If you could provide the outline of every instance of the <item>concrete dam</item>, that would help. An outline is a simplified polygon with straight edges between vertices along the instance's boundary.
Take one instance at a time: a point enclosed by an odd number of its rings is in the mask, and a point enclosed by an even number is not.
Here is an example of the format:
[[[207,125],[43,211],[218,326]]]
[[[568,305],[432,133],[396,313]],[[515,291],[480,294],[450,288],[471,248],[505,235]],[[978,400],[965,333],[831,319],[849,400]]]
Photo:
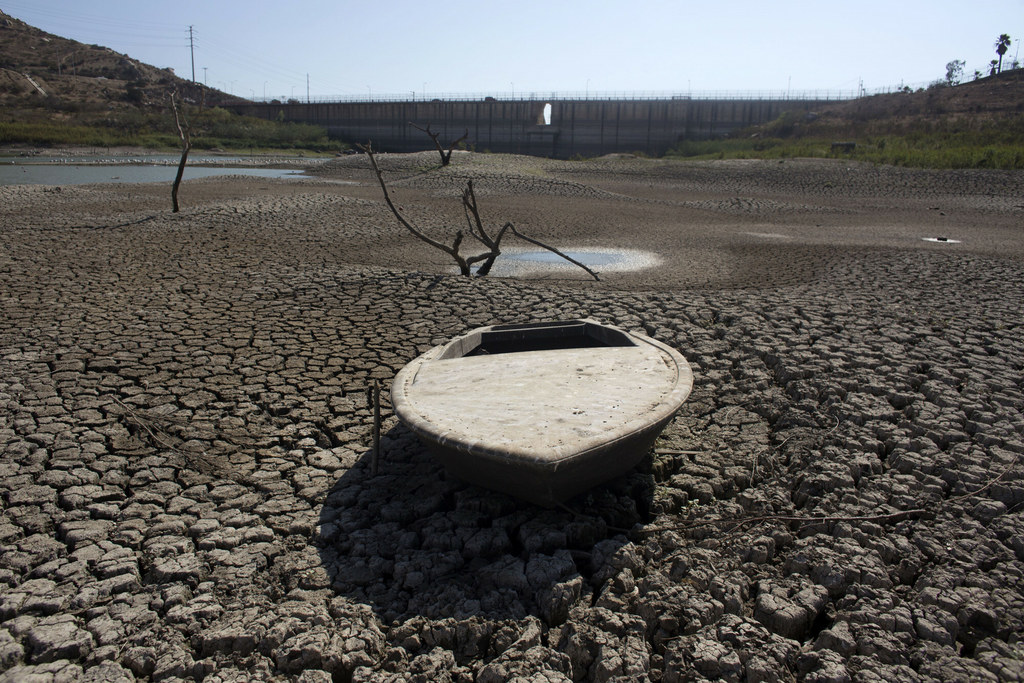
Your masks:
[[[464,146],[480,152],[511,153],[568,159],[575,156],[590,157],[613,153],[642,153],[658,157],[683,140],[704,140],[727,136],[748,126],[770,122],[786,112],[808,113],[828,101],[824,100],[691,99],[687,98],[594,100],[590,99],[502,100],[487,98],[480,100],[451,100],[376,102],[256,103],[234,104],[229,107],[239,113],[272,120],[313,124],[326,128],[330,136],[352,144],[371,141],[376,151],[407,152],[435,149],[431,138],[410,124],[431,128],[445,146],[468,133]]]

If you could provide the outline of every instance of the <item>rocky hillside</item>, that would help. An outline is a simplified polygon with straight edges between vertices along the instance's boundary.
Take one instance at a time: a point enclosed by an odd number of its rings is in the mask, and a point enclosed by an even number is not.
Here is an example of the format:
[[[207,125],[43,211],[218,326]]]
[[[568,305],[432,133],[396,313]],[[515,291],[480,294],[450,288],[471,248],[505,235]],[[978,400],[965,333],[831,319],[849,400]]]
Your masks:
[[[1024,69],[1018,69],[954,86],[937,85],[923,90],[876,95],[836,103],[823,107],[811,116],[775,122],[762,128],[765,132],[784,135],[833,135],[930,133],[939,130],[958,130],[1019,121],[1024,117]]]
[[[111,108],[166,103],[168,93],[176,89],[189,99],[203,98],[203,88],[176,76],[171,69],[159,69],[100,45],[89,45],[44,32],[0,11],[0,105],[12,115],[15,111],[36,105],[54,106],[58,104],[65,108]],[[207,101],[221,102],[235,98],[215,90],[206,90]]]

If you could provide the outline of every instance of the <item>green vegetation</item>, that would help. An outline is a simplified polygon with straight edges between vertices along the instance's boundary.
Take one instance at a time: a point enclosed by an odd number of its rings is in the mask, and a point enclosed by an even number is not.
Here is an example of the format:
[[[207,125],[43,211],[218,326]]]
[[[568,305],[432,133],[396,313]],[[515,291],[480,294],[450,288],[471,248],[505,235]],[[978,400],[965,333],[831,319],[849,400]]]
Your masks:
[[[920,122],[907,130],[885,134],[871,133],[852,134],[835,131],[829,136],[826,131],[815,132],[813,125],[801,132],[795,132],[784,117],[768,127],[756,137],[737,137],[728,139],[701,141],[683,141],[666,156],[696,160],[745,158],[778,159],[801,157],[826,158],[843,158],[874,163],[913,167],[950,169],[979,168],[1014,170],[1024,169],[1024,115],[1002,121],[975,125],[959,120]],[[833,142],[854,142],[853,149],[833,148]]]
[[[0,121],[0,144],[26,144],[38,146],[91,146],[95,147],[136,146],[157,149],[178,149],[180,144],[171,110],[151,112],[131,107],[112,111],[69,111],[65,108],[59,117],[53,115],[53,109],[30,112],[21,111]],[[321,127],[305,124],[277,122],[237,115],[222,108],[192,109],[185,113],[192,128],[192,144],[195,149],[302,151],[333,152],[342,150],[346,145],[328,139],[326,130]]]

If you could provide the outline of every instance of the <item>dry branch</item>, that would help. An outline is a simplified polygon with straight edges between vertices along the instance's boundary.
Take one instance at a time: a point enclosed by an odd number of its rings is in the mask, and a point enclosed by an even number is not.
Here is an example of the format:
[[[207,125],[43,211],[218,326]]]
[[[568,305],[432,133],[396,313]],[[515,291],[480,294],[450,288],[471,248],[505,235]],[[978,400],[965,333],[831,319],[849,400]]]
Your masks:
[[[947,500],[931,508],[916,508],[874,515],[763,515],[703,520],[688,520],[679,523],[641,527],[634,530],[638,533],[656,533],[668,531],[682,531],[704,526],[732,525],[727,534],[747,525],[775,522],[795,523],[805,525],[843,523],[892,523],[914,518],[932,518],[940,512],[979,495],[1008,476],[1013,468],[1021,462],[1022,457],[1019,453],[1000,473],[978,488],[956,497]]]
[[[464,237],[463,230],[457,230],[451,247],[430,237],[417,228],[403,216],[392,200],[381,171],[375,157],[371,143],[357,146],[367,154],[384,196],[385,202],[398,221],[414,236],[433,247],[450,255],[456,262],[463,276],[472,276],[472,264],[483,262],[475,274],[480,277],[488,275],[495,260],[501,253],[500,247],[502,238],[509,232],[530,243],[545,249],[582,268],[596,280],[600,280],[598,273],[555,248],[519,232],[511,222],[505,223],[493,239],[489,234],[482,223],[471,179],[467,183],[462,199],[470,235],[486,247],[487,251],[465,258],[460,251]]]
[[[365,146],[358,145],[368,156],[382,190],[386,204],[396,218],[409,232],[422,241],[452,256],[459,266],[461,275],[467,276],[471,275],[470,266],[460,254],[459,250],[463,237],[462,231],[457,231],[451,247],[435,240],[424,234],[403,217],[393,202],[389,193],[381,171],[378,165],[370,141]]]
[[[598,274],[594,271],[579,261],[571,257],[555,248],[527,236],[518,231],[510,222],[506,225],[516,236],[539,247],[546,249],[584,270],[596,280],[599,280]]]
[[[184,442],[182,437],[171,432],[183,430],[187,425],[186,421],[172,416],[159,414],[152,411],[136,410],[116,397],[110,397],[123,411],[123,417],[128,423],[142,430],[153,447],[171,452],[180,457],[186,465],[196,471],[208,474],[222,474],[223,467],[220,459],[204,451],[198,452],[183,448]],[[239,445],[239,443],[220,433],[219,438],[234,445]]]
[[[439,140],[439,133],[432,133],[429,122],[425,128],[409,121],[409,125],[427,134],[433,140],[441,159],[441,166],[449,166],[454,147],[468,137],[468,129],[466,129],[463,135],[449,145],[447,151],[444,149]]]

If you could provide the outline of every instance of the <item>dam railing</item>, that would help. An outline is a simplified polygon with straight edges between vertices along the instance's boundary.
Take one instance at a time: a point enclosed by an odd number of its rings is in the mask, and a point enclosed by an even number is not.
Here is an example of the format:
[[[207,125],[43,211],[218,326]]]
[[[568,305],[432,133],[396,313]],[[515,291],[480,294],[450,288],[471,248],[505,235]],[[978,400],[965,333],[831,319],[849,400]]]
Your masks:
[[[410,91],[393,93],[353,93],[304,97],[267,96],[250,99],[257,103],[323,103],[469,101],[579,101],[642,100],[704,100],[835,101],[849,100],[871,95],[892,93],[924,86],[916,84],[902,85],[870,89],[859,88],[843,89],[799,89],[732,90],[640,91],[609,92],[605,91],[546,91],[534,90],[495,92],[462,93]]]

